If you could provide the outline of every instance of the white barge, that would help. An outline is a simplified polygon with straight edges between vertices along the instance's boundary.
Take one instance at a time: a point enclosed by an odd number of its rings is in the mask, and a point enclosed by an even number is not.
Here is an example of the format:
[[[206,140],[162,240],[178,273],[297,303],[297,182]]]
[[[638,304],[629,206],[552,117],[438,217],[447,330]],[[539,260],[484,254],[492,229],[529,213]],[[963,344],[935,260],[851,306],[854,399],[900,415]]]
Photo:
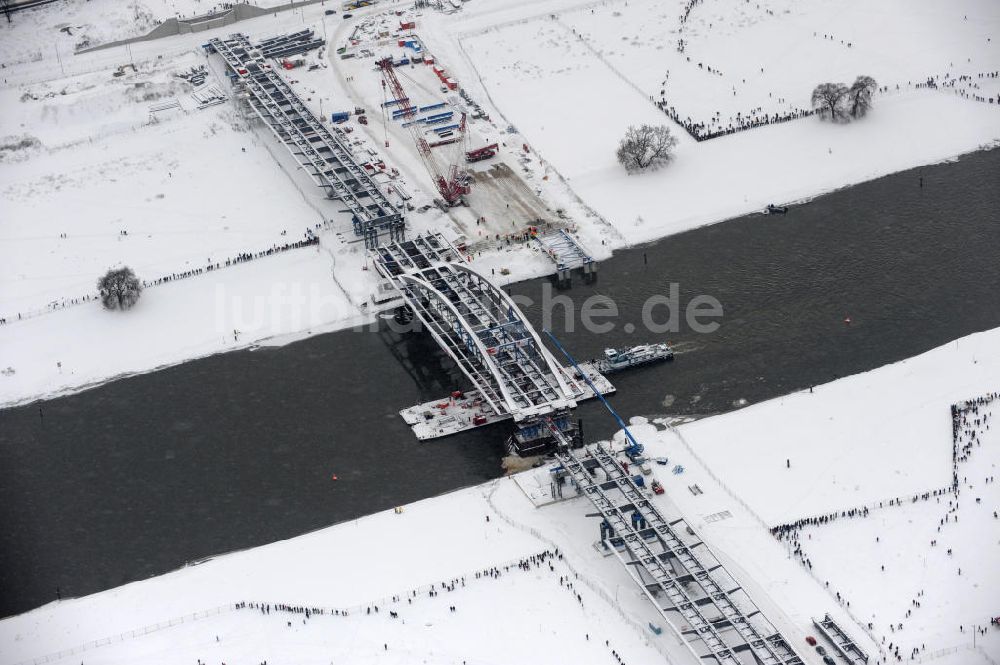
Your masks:
[[[472,429],[511,419],[511,414],[496,414],[476,390],[465,391],[456,391],[449,397],[417,405],[403,410],[399,412],[419,440],[428,440],[447,436]],[[590,363],[581,363],[580,368],[602,394],[607,395],[615,392],[615,388],[607,378]],[[579,384],[583,392],[576,397],[581,401],[596,397],[586,382],[575,376],[576,372],[572,367],[562,368],[572,384]]]
[[[591,361],[591,365],[601,373],[606,374],[654,363],[669,361],[673,360],[674,354],[672,349],[666,343],[646,344],[624,349],[607,348],[602,358]]]

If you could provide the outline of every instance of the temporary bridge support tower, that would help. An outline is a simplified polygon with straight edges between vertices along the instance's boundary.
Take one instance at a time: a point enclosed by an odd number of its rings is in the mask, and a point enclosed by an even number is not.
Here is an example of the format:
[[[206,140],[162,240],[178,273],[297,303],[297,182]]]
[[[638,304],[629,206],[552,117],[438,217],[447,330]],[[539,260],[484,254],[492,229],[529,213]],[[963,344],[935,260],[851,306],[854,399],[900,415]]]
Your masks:
[[[582,270],[585,282],[591,283],[596,279],[597,269],[597,264],[592,257],[571,234],[564,229],[554,229],[537,235],[533,238],[556,266],[558,283],[562,285],[568,285],[571,279],[571,271],[577,268]]]
[[[601,519],[601,545],[613,551],[632,578],[670,626],[700,661],[710,660],[721,665],[745,665],[744,657],[749,656],[756,665],[801,665],[802,661],[784,637],[766,620],[747,594],[688,526],[684,537],[674,529],[683,519],[669,522],[643,493],[612,453],[598,443],[582,451],[563,448],[555,456],[597,511],[591,515]]]
[[[255,113],[287,147],[295,159],[317,185],[324,188],[328,197],[342,201],[351,213],[355,234],[365,239],[366,248],[378,245],[380,234],[388,234],[390,242],[404,238],[405,221],[402,214],[388,199],[364,168],[355,160],[351,151],[342,138],[325,127],[308,109],[285,81],[253,46],[245,35],[237,33],[225,39],[213,38],[206,46],[207,50],[219,53],[225,61],[234,84],[242,86],[247,93],[247,101]]]

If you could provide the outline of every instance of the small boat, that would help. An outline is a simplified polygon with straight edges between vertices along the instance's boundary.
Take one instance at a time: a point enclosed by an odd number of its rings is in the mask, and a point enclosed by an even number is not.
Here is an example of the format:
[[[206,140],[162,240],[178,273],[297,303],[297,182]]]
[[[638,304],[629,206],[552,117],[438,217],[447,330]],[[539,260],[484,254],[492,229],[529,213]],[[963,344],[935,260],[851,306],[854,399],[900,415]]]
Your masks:
[[[593,366],[601,373],[605,374],[653,363],[672,360],[674,355],[672,349],[664,343],[640,345],[622,350],[612,348],[605,349],[604,357],[592,361]]]
[[[784,206],[777,206],[773,204],[769,204],[765,210],[763,214],[786,214],[788,211],[788,207]]]

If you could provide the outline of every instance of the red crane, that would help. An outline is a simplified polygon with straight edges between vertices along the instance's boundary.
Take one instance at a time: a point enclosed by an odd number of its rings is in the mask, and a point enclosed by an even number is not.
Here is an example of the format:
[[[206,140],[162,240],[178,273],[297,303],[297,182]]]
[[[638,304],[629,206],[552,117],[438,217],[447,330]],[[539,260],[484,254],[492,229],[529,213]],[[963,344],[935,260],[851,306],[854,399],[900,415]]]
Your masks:
[[[467,173],[459,166],[459,159],[464,148],[466,136],[466,117],[464,112],[454,137],[438,140],[431,145],[426,139],[422,131],[413,120],[417,113],[417,106],[411,103],[396,74],[391,57],[385,57],[376,63],[383,75],[383,89],[388,88],[394,100],[399,100],[403,104],[401,118],[403,124],[407,124],[419,154],[442,199],[450,206],[459,205],[463,194],[467,194],[469,190]],[[457,143],[460,152],[450,158],[443,167],[439,167],[432,151],[432,147],[442,146]]]

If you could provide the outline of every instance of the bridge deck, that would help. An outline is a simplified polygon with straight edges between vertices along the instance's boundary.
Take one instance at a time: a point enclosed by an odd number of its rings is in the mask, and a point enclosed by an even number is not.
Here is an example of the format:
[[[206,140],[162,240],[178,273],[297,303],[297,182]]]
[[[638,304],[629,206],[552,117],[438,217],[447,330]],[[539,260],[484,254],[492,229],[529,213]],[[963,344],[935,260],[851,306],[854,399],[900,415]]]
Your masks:
[[[684,539],[672,527],[680,521],[669,523],[642,492],[611,453],[598,444],[590,448],[585,457],[568,449],[556,456],[611,529],[613,541],[620,541],[620,545],[605,541],[673,630],[682,637],[696,657],[727,665],[742,665],[740,654],[749,654],[757,665],[801,665],[802,661],[786,641],[763,616],[743,590],[688,527],[690,538]]]
[[[508,295],[466,265],[462,255],[438,234],[379,246],[373,252],[377,269],[385,278],[392,279],[416,315],[472,382],[490,408],[498,415],[510,414],[517,421],[575,406],[577,397],[585,392],[583,386],[566,372],[543,345],[534,330]]]
[[[279,74],[275,72],[244,35],[237,33],[226,39],[213,38],[209,43],[222,57],[249,94],[247,99],[252,109],[289,150],[298,162],[317,184],[325,189],[329,198],[342,200],[352,213],[355,231],[359,235],[367,235],[382,229],[401,227],[404,218],[365,170],[354,158],[350,150],[339,137],[326,128],[301,101]]]

